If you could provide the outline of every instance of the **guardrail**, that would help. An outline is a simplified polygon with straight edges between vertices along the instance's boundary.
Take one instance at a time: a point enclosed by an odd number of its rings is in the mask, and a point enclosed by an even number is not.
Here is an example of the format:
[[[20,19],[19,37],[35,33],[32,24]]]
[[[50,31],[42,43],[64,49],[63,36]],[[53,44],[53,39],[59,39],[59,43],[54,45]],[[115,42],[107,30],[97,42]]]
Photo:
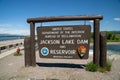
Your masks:
[[[23,46],[23,43],[21,42],[19,43],[12,44],[1,46],[0,47],[0,55],[1,53],[14,48],[18,47]]]

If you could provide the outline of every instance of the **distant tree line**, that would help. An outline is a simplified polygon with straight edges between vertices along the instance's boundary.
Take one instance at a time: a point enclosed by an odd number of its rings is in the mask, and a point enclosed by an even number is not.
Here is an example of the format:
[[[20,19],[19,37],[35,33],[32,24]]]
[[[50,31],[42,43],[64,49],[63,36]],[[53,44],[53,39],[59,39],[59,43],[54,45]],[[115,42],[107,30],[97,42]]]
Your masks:
[[[120,41],[120,34],[117,34],[113,32],[107,31],[106,30],[107,36],[107,41]]]
[[[106,31],[107,37],[107,41],[110,42],[120,42],[120,34],[118,33],[117,33],[110,31]],[[93,42],[93,38],[94,36],[92,31],[91,36],[91,42]]]

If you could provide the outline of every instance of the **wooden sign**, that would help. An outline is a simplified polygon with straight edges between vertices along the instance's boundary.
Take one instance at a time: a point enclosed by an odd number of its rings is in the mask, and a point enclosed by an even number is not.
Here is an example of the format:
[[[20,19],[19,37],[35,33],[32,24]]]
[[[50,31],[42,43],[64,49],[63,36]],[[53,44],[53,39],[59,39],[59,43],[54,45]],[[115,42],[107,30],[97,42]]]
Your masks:
[[[41,58],[48,58],[65,59],[87,59],[89,55],[89,50],[90,34],[91,29],[90,25],[75,25],[71,26],[72,25],[68,26],[47,26],[39,27],[37,28],[37,32],[38,36],[37,34],[38,39],[39,53]]]

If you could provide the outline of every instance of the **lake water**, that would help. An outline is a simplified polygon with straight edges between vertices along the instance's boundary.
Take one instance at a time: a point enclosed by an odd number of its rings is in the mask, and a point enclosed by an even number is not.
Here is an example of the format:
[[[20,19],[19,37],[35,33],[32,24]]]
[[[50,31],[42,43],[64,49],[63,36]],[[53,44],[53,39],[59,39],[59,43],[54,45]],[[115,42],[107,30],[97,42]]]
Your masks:
[[[12,40],[19,39],[20,39],[19,35],[18,37],[0,37],[0,41]]]
[[[0,41],[12,40],[19,39],[22,37],[19,35],[5,34],[0,34]]]
[[[119,54],[120,56],[120,44],[111,44],[107,45],[107,54]],[[93,51],[93,46],[91,46],[90,49],[90,51]]]

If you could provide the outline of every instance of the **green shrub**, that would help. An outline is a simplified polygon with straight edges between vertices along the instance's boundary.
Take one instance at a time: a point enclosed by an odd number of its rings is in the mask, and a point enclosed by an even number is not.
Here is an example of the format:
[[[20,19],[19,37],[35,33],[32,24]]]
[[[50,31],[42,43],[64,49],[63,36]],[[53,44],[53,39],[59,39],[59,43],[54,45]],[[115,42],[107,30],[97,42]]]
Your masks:
[[[98,71],[104,73],[102,72],[111,71],[112,63],[111,61],[107,61],[106,65],[104,66],[106,67],[100,67],[99,66]]]
[[[86,70],[93,72],[97,71],[98,67],[97,65],[92,62],[88,63],[86,66]]]
[[[86,66],[86,70],[93,72],[94,72],[98,71],[104,73],[102,72],[111,71],[112,63],[110,60],[108,60],[105,66],[106,67],[101,67],[97,65],[92,62],[89,62]]]

